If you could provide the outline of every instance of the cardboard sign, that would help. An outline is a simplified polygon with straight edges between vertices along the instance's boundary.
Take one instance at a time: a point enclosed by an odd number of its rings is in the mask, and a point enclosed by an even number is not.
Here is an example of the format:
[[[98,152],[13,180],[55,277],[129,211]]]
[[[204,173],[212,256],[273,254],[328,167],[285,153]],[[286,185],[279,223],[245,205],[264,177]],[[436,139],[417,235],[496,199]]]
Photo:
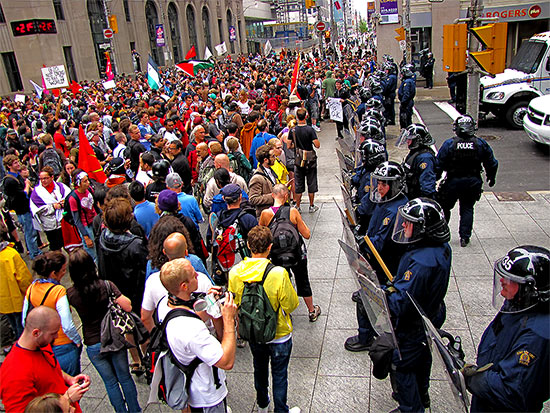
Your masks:
[[[58,65],[49,67],[41,68],[42,75],[46,89],[55,89],[69,86],[68,78],[66,72],[64,65]]]

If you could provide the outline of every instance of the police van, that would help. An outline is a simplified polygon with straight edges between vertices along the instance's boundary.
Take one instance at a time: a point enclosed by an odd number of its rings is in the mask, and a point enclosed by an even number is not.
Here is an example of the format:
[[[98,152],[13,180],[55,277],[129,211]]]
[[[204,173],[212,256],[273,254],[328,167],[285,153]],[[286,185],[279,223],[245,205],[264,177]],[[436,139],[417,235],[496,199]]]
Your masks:
[[[520,130],[523,126],[523,118],[527,112],[529,103],[534,97],[550,94],[550,31],[532,36],[529,40],[523,42],[517,54],[512,61],[511,65],[501,73],[494,76],[485,76],[480,79],[481,86],[480,107],[480,113],[485,114],[490,112],[504,121],[512,128]]]

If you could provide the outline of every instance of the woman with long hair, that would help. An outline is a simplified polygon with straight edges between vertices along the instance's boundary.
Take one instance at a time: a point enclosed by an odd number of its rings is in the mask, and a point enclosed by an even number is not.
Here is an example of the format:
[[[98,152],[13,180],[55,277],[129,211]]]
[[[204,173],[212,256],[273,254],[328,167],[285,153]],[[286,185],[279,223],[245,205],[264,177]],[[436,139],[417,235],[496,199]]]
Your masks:
[[[124,311],[131,311],[132,303],[126,296],[122,295],[117,286],[112,282],[99,279],[93,258],[83,248],[77,248],[69,254],[69,272],[74,285],[67,290],[69,302],[76,310],[82,322],[83,336],[87,354],[91,362],[98,372],[104,383],[110,402],[116,412],[140,412],[141,408],[138,401],[136,387],[129,370],[127,349],[123,349],[115,352],[100,353],[101,343],[101,323],[108,310],[109,298],[107,283],[118,304]]]
[[[24,326],[27,314],[30,309],[42,305],[55,309],[60,316],[61,324],[57,337],[52,344],[52,349],[63,371],[72,376],[80,375],[80,357],[82,346],[82,341],[73,322],[67,297],[67,291],[61,282],[66,273],[67,267],[67,259],[61,251],[49,251],[35,258],[33,265],[33,269],[39,277],[28,288],[24,299],[22,319]]]
[[[65,161],[65,163],[62,171],[57,181],[62,183],[68,187],[73,188],[72,178],[72,174],[77,168],[77,164],[73,161],[69,159]]]

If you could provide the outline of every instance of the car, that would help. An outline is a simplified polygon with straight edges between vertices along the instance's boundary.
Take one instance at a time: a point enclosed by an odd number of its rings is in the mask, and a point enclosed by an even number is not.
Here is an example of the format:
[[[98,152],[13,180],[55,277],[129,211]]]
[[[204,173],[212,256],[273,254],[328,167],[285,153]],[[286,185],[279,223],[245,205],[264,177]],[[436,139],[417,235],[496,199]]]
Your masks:
[[[544,95],[531,100],[528,107],[527,113],[523,120],[523,125],[524,129],[530,138],[534,141],[541,144],[550,145],[550,95]]]

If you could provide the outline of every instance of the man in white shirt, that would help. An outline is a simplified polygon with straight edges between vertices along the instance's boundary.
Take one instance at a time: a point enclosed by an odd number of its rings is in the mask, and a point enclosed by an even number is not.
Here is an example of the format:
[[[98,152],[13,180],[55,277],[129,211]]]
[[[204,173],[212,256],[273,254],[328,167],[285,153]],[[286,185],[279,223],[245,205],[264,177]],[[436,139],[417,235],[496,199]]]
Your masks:
[[[139,168],[138,172],[136,176],[136,181],[141,182],[145,188],[152,182],[152,166],[155,161],[154,156],[148,152],[140,153]]]
[[[115,139],[117,143],[117,145],[113,150],[113,158],[119,158],[126,159],[125,155],[124,154],[126,147],[127,139],[124,133],[118,131],[115,135]]]
[[[161,136],[169,143],[176,140],[181,140],[181,138],[177,135],[177,131],[175,129],[175,124],[173,120],[169,119],[167,119],[164,124],[164,127],[160,129],[158,133]]]

